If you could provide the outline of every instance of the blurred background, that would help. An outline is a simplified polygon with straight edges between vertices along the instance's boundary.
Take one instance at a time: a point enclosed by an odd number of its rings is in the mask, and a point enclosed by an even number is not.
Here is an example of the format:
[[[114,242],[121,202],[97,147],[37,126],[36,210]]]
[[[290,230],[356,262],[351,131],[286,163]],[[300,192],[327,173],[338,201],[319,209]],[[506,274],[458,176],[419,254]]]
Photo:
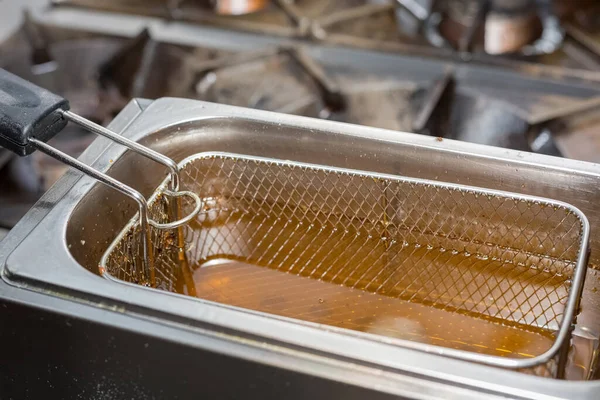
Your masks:
[[[105,126],[133,98],[184,97],[448,138],[592,162],[600,162],[600,5],[597,1],[543,0],[220,0],[7,0],[0,2],[0,67],[69,98],[73,111]],[[51,184],[63,173],[65,167],[39,153],[30,158],[17,158],[0,148],[0,237],[13,226]],[[72,126],[53,140],[54,146],[77,157],[95,137]]]

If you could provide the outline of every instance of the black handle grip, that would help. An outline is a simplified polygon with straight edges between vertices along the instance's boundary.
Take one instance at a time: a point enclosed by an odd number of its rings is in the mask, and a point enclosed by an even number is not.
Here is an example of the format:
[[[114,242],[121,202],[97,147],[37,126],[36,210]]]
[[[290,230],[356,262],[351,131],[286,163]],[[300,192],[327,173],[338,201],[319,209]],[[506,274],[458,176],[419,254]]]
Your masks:
[[[44,142],[50,139],[64,128],[67,122],[57,110],[69,110],[69,104],[67,100],[32,83],[22,79],[0,68],[0,146],[12,151],[22,157],[31,153],[36,149],[29,142],[29,138],[33,137]]]

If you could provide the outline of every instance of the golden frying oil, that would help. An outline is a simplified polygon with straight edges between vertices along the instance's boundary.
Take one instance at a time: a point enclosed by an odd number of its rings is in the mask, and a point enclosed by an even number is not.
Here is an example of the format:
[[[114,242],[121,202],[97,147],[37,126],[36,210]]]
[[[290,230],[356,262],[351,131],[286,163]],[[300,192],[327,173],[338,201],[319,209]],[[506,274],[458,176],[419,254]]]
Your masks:
[[[321,220],[307,210],[297,210],[286,218],[272,217],[273,213],[263,212],[249,213],[234,211],[209,213],[190,227],[194,235],[189,260],[198,260],[191,270],[181,275],[177,286],[179,292],[222,303],[291,318],[369,333],[487,354],[520,358],[533,357],[549,349],[554,339],[551,329],[556,328],[568,290],[565,278],[456,251],[407,242],[385,223],[380,227],[363,222],[330,218],[317,223],[311,221]],[[555,295],[536,300],[531,294],[538,291]]]
[[[517,357],[530,357],[542,353],[551,346],[553,338],[541,332],[532,332],[430,307],[420,304],[371,293],[237,261],[218,259],[208,263],[194,272],[195,289],[198,297],[230,305],[311,322],[396,338],[404,339],[493,355]]]

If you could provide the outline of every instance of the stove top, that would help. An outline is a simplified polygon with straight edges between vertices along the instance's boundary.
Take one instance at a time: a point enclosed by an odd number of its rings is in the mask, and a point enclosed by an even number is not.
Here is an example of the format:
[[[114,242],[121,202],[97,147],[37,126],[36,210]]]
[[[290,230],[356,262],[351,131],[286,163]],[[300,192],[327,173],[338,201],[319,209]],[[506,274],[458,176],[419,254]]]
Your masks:
[[[594,1],[540,0],[304,0],[262,0],[260,8],[252,8],[254,1],[238,1],[248,8],[260,11],[239,15],[225,15],[215,12],[217,2],[193,0],[162,0],[140,1],[112,0],[53,0],[54,7],[76,7],[90,10],[107,11],[159,17],[171,21],[175,20],[198,24],[216,26],[228,29],[376,49],[422,52],[433,55],[448,56],[453,53],[462,58],[475,58],[491,63],[502,63],[511,60],[531,61],[549,65],[596,70],[600,64],[596,21],[600,8]]]
[[[25,16],[22,28],[0,46],[0,66],[70,99],[74,111],[100,123],[107,123],[132,98],[184,97],[429,135],[596,162],[600,161],[600,143],[595,133],[600,122],[600,36],[592,29],[597,7],[584,1],[575,8],[570,2],[449,0],[345,1],[289,0],[242,2],[234,15],[226,15],[225,3],[186,0],[119,1],[57,0],[48,8]],[[9,189],[0,194],[0,226],[11,227],[65,168],[40,154],[22,161],[0,152],[0,178]],[[55,138],[54,145],[76,156],[95,138],[73,127]],[[122,34],[124,27],[139,26],[135,35]],[[530,25],[538,28],[528,31],[521,29]]]

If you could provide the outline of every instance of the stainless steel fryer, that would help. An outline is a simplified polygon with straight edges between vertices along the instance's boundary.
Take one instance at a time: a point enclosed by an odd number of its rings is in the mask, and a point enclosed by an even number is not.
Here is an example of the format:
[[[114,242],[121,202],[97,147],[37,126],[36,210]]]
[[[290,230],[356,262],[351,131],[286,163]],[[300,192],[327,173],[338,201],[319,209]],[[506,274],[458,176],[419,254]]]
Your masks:
[[[600,388],[598,381],[574,382],[545,379],[414,350],[386,340],[365,340],[365,336],[332,327],[324,329],[308,324],[215,303],[130,284],[115,284],[96,275],[101,255],[139,208],[128,198],[73,171],[66,174],[5,240],[0,255],[0,295],[24,302],[37,301],[43,308],[63,304],[64,310],[75,318],[94,319],[104,324],[117,324],[123,331],[164,338],[174,345],[160,357],[176,359],[182,354],[198,357],[193,371],[178,371],[188,380],[203,368],[216,372],[210,354],[222,354],[228,358],[219,372],[236,374],[245,360],[253,360],[259,369],[237,375],[252,381],[263,366],[305,377],[307,387],[313,387],[317,379],[328,379],[350,387],[358,397],[361,390],[403,398],[440,397],[444,398],[595,399]],[[592,232],[596,231],[600,212],[596,189],[600,173],[598,165],[415,135],[182,99],[164,99],[153,101],[134,100],[110,125],[110,129],[179,161],[198,153],[222,151],[315,164],[326,162],[333,167],[436,180],[557,199],[577,206],[590,220]],[[150,196],[164,177],[164,167],[100,138],[82,156],[81,160]],[[598,327],[598,272],[600,236],[591,234],[591,258],[572,341],[579,344],[583,339],[594,352]],[[97,342],[105,337],[109,351],[122,334],[113,330],[109,332],[90,323],[90,332],[101,332],[95,341],[85,332],[72,330],[64,355],[73,363],[79,360],[69,354],[72,345],[86,354],[96,354]],[[140,347],[144,354],[151,354],[155,342],[137,337],[122,348],[119,360],[125,368],[132,349]],[[567,372],[567,379],[594,379],[594,359],[591,363]],[[34,321],[36,329],[44,329],[48,322]],[[69,319],[60,326],[67,330],[74,321]],[[267,378],[266,383],[275,386],[278,381]],[[110,358],[107,366],[115,367]]]
[[[477,346],[461,336],[454,340],[467,347],[449,349],[417,342],[410,345],[398,340],[398,344],[438,354],[500,367],[519,369],[545,366],[534,373],[561,378],[565,375],[571,332],[582,291],[586,270],[589,227],[586,217],[575,207],[556,201],[452,184],[231,154],[203,154],[189,157],[177,166],[171,159],[69,112],[67,101],[0,69],[0,87],[7,96],[2,100],[1,144],[21,156],[38,149],[137,201],[139,210],[103,256],[99,268],[101,274],[118,276],[125,281],[174,291],[177,276],[191,277],[190,265],[210,259],[214,253],[255,263],[261,266],[377,294],[405,300],[543,334],[554,336],[552,346],[521,353],[495,348],[518,357],[471,352]],[[133,188],[58,151],[45,143],[63,128],[70,120],[170,168],[171,173],[153,194],[149,207],[144,196]],[[203,222],[225,218],[227,230],[220,241],[204,234]],[[283,218],[283,227],[296,225],[283,242],[277,243],[276,226]],[[180,191],[181,175],[186,175],[184,186],[194,190]],[[296,252],[305,245],[300,254],[312,254],[304,261]],[[183,227],[192,221],[197,228]]]
[[[409,301],[551,336],[555,343],[537,354],[520,354],[504,349],[489,351],[468,339],[467,332],[433,348],[414,337],[410,347],[453,357],[506,368],[526,369],[538,375],[564,377],[571,334],[586,271],[589,228],[586,217],[571,205],[546,199],[425,180],[226,153],[201,153],[187,158],[179,164],[181,184],[201,197],[203,209],[185,231],[184,257],[175,231],[152,230],[157,288],[176,293],[181,285],[188,286],[187,293],[197,293],[191,278],[195,266],[220,257],[246,261],[260,266],[368,292]],[[108,248],[99,264],[104,276],[138,284],[141,245],[134,218]],[[168,218],[169,207],[159,188],[150,201],[151,217],[158,221]],[[217,228],[206,226],[210,221],[218,221]],[[463,344],[458,348],[451,348],[451,341]],[[397,341],[397,345],[407,345],[406,341]],[[160,187],[168,186],[168,178]]]

